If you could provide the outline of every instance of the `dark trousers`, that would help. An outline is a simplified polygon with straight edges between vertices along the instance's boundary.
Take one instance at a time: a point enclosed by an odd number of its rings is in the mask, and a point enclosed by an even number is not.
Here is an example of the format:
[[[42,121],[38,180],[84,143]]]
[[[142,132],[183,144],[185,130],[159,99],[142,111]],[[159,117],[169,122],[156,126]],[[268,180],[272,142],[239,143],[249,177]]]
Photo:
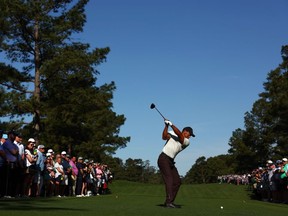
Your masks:
[[[3,197],[5,195],[6,181],[6,169],[7,169],[5,165],[1,165],[0,168],[0,197]]]
[[[181,180],[177,169],[175,166],[175,164],[174,160],[162,152],[159,156],[158,161],[158,166],[162,175],[165,184],[166,194],[166,198],[165,203],[168,204],[173,203],[179,190],[181,184]]]
[[[76,185],[75,194],[77,195],[81,195],[82,188],[83,178],[78,176],[76,180]]]
[[[18,163],[13,163],[11,162],[6,166],[6,170],[5,177],[6,175],[5,186],[5,195],[8,196],[15,197],[16,195],[17,176],[18,169],[17,164]]]

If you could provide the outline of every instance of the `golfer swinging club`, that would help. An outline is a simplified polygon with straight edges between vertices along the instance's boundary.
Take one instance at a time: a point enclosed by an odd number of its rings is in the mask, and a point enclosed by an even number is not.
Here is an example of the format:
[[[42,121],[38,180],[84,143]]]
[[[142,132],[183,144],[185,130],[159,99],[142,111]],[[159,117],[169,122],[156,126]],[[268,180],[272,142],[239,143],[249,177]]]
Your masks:
[[[176,197],[176,196],[181,184],[181,180],[177,169],[175,165],[174,159],[178,153],[187,147],[190,143],[189,139],[191,136],[194,137],[193,130],[191,127],[187,127],[183,128],[182,133],[175,125],[174,126],[170,120],[164,119],[165,125],[162,135],[162,140],[167,140],[162,152],[159,156],[158,161],[158,165],[163,178],[165,184],[166,194],[166,200],[164,206],[168,208],[180,208],[180,206],[173,203]],[[173,130],[168,132],[169,125]]]

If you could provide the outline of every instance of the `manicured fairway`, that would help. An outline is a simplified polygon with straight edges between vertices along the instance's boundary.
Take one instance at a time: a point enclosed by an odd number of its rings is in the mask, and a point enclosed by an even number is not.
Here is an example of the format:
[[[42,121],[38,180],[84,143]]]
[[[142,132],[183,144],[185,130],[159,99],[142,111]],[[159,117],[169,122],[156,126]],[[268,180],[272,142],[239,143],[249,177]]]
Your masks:
[[[246,190],[247,186],[239,186],[224,184],[190,185],[182,185],[176,201],[176,203],[182,205],[182,209],[167,209],[159,206],[164,203],[164,189],[163,185],[152,185],[135,183],[119,181],[115,181],[110,187],[112,194],[100,196],[78,198],[74,197],[64,198],[48,198],[9,200],[0,199],[0,215],[7,216],[87,216],[97,215],[106,216],[134,216],[138,215],[149,216],[191,215],[208,216],[216,215],[249,216],[251,215],[256,216],[287,215],[288,211],[288,205],[280,204],[276,204],[251,200]]]

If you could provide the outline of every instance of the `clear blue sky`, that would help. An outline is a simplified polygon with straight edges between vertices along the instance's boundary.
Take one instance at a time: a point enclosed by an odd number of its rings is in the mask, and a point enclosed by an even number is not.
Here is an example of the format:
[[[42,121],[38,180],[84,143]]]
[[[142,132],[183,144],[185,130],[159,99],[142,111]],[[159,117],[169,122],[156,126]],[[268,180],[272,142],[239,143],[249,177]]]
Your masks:
[[[164,125],[162,118],[155,110],[150,110],[149,106],[153,102],[163,114],[181,129],[185,126],[192,126],[197,137],[191,140],[191,145],[176,157],[176,165],[181,175],[185,174],[200,156],[209,157],[227,153],[229,147],[228,142],[234,130],[238,128],[243,128],[244,113],[251,110],[254,101],[258,99],[258,94],[263,91],[263,84],[266,80],[267,73],[277,67],[281,62],[280,50],[282,45],[288,44],[287,14],[288,0],[159,0],[90,0],[87,9],[87,21],[84,32],[77,38],[83,42],[90,43],[92,47],[110,47],[111,51],[106,62],[98,68],[101,74],[98,79],[98,85],[115,81],[117,88],[113,98],[114,110],[117,114],[124,114],[127,119],[125,125],[121,127],[120,136],[131,136],[131,141],[126,148],[117,151],[115,156],[121,158],[124,162],[128,158],[149,160],[151,166],[157,166],[156,162],[164,144],[161,135]]]

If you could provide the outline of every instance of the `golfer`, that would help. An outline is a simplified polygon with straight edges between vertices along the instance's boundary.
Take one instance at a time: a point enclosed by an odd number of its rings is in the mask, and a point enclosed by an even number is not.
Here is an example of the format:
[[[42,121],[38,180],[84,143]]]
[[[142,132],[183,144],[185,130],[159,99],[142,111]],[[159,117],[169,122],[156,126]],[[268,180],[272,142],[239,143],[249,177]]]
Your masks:
[[[168,208],[180,208],[180,206],[173,203],[176,197],[176,196],[181,184],[181,180],[177,169],[175,166],[174,160],[177,154],[187,147],[190,143],[189,139],[191,136],[194,137],[193,130],[191,127],[186,127],[181,131],[174,125],[169,120],[165,120],[165,126],[162,135],[162,140],[167,140],[162,152],[159,156],[158,161],[158,165],[163,178],[165,184],[166,194],[166,198],[164,206]],[[169,125],[173,130],[168,132]]]

